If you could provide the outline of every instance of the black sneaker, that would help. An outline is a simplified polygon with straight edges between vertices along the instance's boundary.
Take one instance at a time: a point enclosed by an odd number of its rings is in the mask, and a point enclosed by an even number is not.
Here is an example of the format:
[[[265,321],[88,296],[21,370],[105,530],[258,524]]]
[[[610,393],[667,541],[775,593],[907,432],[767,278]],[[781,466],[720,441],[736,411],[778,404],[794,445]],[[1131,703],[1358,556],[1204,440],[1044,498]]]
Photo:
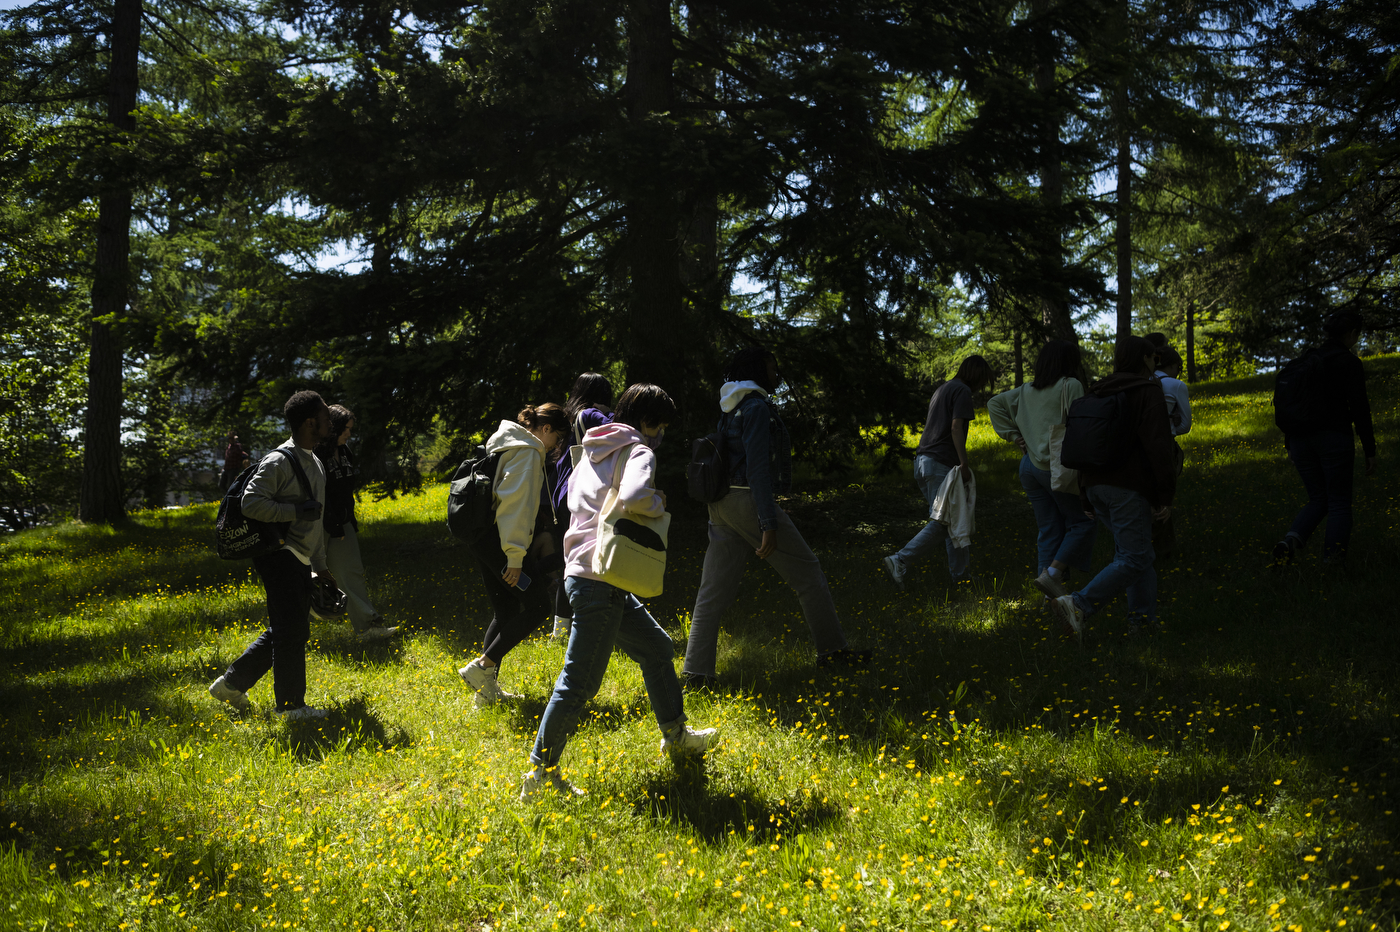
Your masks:
[[[857,650],[849,648],[843,648],[817,657],[817,666],[824,667],[836,664],[848,667],[858,667],[867,665],[872,655],[871,650]]]
[[[1299,538],[1294,535],[1290,534],[1275,544],[1272,553],[1274,565],[1291,565],[1294,561],[1295,556],[1301,545]]]
[[[683,692],[714,692],[717,687],[717,677],[707,675],[682,672],[679,677]]]

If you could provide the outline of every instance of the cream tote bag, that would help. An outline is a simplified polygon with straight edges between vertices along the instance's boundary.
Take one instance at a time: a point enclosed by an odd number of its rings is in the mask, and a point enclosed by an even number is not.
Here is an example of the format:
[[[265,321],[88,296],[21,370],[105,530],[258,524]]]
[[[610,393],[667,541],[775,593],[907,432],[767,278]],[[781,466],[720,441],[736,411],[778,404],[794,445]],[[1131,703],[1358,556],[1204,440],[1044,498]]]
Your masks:
[[[612,481],[600,514],[592,568],[593,573],[608,583],[642,598],[651,598],[661,595],[666,562],[666,552],[671,515],[668,511],[657,518],[646,517],[628,512],[620,499],[619,487],[622,473],[634,443],[619,451]]]
[[[1079,480],[1079,471],[1064,466],[1060,458],[1066,429],[1065,422],[1069,408],[1065,400],[1068,378],[1061,379],[1061,414],[1060,423],[1052,426],[1050,434],[1050,462],[1051,486],[1053,490],[1070,494],[1078,495],[1080,491]]]

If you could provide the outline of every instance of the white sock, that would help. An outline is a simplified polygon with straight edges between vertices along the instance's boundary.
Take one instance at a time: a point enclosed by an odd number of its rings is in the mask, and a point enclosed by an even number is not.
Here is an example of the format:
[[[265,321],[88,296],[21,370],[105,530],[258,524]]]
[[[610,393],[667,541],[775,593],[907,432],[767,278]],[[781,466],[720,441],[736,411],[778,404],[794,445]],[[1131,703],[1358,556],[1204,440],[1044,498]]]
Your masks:
[[[1057,568],[1050,566],[1046,571],[1049,576],[1053,578],[1060,575],[1061,571]]]

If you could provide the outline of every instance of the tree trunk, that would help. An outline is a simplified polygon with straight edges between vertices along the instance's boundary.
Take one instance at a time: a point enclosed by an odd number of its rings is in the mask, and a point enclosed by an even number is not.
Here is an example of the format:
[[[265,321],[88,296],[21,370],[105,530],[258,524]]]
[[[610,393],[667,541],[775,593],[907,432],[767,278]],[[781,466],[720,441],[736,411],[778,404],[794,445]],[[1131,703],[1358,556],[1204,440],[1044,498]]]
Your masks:
[[[1117,265],[1117,307],[1116,338],[1120,341],[1132,334],[1132,226],[1132,177],[1131,139],[1125,79],[1120,81],[1115,92],[1114,110],[1118,127],[1117,150],[1117,174],[1115,244]]]
[[[107,179],[109,186],[100,196],[97,248],[91,301],[92,307],[87,405],[85,414],[83,475],[78,518],[84,522],[112,523],[126,516],[121,477],[122,348],[117,328],[128,301],[130,234],[132,199],[130,188]],[[142,0],[115,0],[110,33],[108,119],[117,130],[134,131],[138,83],[138,62]]]
[[[1041,318],[1049,338],[1078,342],[1069,310],[1068,301],[1058,274],[1063,268],[1063,236],[1058,211],[1063,202],[1063,175],[1060,134],[1062,119],[1057,106],[1046,106],[1048,115],[1041,142],[1040,163],[1040,200],[1050,213],[1056,215],[1048,229],[1046,247],[1050,257],[1049,268],[1057,280],[1052,287],[1057,289],[1056,294],[1043,296],[1041,300]],[[1048,48],[1037,63],[1034,78],[1035,88],[1047,98],[1055,93],[1057,86],[1056,76],[1058,39],[1052,32],[1047,43]],[[1053,4],[1053,0],[1035,0],[1034,7],[1037,12],[1045,13]]]
[[[1023,335],[1019,328],[1014,335],[1014,372],[1015,386],[1019,387],[1023,385],[1023,374],[1024,370],[1023,361]]]
[[[636,161],[628,168],[629,190],[626,195],[626,255],[630,281],[627,321],[627,382],[655,382],[670,391],[678,389],[686,353],[678,337],[685,332],[680,267],[681,253],[679,241],[682,220],[673,182],[668,173],[666,114],[673,106],[672,73],[675,54],[672,37],[671,8],[668,0],[632,0],[627,15],[629,58],[624,91]]]
[[[1194,299],[1187,302],[1186,317],[1186,355],[1187,377],[1188,383],[1194,383],[1196,378],[1195,342],[1194,331]]]

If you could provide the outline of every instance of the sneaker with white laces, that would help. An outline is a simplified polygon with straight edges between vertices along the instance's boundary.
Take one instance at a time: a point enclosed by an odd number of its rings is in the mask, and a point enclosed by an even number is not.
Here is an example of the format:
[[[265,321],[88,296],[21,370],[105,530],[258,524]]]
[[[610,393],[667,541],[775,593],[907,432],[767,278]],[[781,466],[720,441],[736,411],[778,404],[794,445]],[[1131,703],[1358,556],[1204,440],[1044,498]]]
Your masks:
[[[569,640],[571,631],[572,619],[556,615],[554,618],[554,625],[550,640],[553,643],[561,643],[567,645]]]
[[[370,626],[356,635],[357,639],[362,642],[372,642],[386,640],[397,634],[400,629],[396,626],[386,626],[381,623],[377,624],[372,623]]]
[[[522,776],[522,786],[520,797],[521,801],[529,801],[543,791],[552,791],[563,797],[580,796],[587,795],[584,791],[572,785],[560,775],[558,767],[548,768],[536,767]]]
[[[286,721],[294,721],[322,719],[327,717],[328,711],[308,705],[303,705],[297,708],[278,710],[277,715]]]
[[[884,557],[883,562],[885,567],[896,587],[902,590],[904,587],[907,569],[897,555],[892,555]]]
[[[719,733],[717,728],[710,728],[697,731],[683,725],[681,730],[674,735],[663,736],[660,745],[660,751],[673,757],[700,756],[719,742]]]
[[[1050,575],[1048,568],[1033,580],[1033,585],[1049,598],[1055,599],[1069,594],[1069,590],[1064,586],[1062,581],[1064,577],[1063,573],[1055,576]]]
[[[1073,596],[1069,594],[1055,598],[1051,602],[1052,609],[1067,632],[1082,644],[1084,627],[1084,614],[1077,604]]]
[[[219,676],[208,688],[209,694],[215,699],[226,703],[239,711],[246,711],[251,704],[245,692],[236,690],[226,684],[224,676]]]

